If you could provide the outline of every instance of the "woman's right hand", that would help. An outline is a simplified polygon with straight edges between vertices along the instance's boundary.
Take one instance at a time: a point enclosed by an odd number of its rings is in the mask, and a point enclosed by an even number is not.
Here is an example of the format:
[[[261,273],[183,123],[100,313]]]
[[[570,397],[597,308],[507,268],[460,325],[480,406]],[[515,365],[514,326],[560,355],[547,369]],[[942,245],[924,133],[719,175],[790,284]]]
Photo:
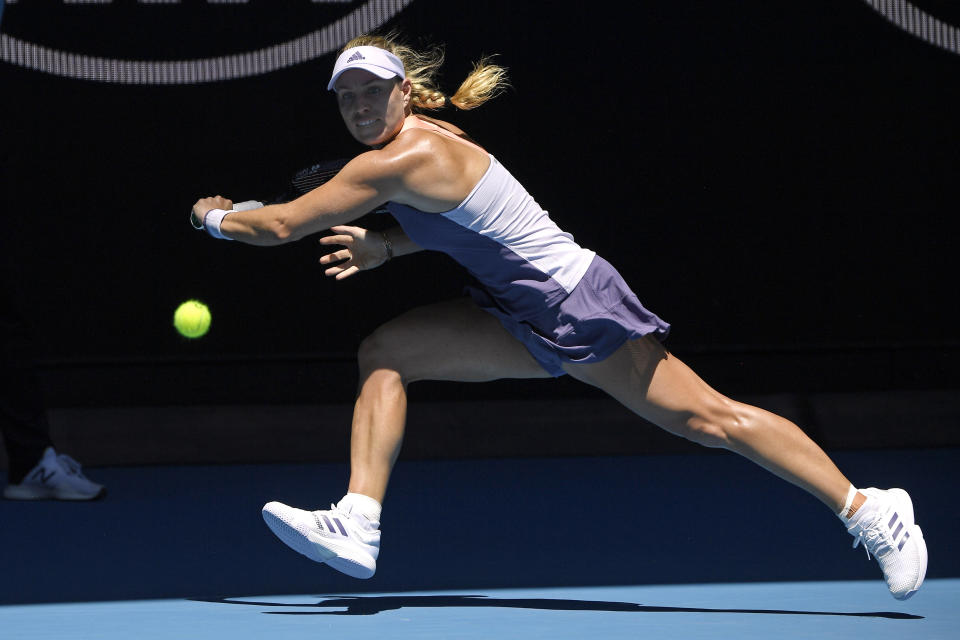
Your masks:
[[[218,196],[208,197],[199,199],[193,206],[191,212],[196,221],[193,225],[197,228],[202,228],[207,213],[213,209],[219,209],[228,210],[232,209],[233,204],[231,200],[222,197]]]
[[[322,246],[338,245],[344,247],[323,256],[319,259],[320,264],[328,265],[335,264],[325,270],[325,275],[341,280],[351,276],[360,271],[373,269],[381,265],[389,259],[387,244],[382,233],[352,226],[335,226],[330,229],[334,235],[324,236],[319,241]]]

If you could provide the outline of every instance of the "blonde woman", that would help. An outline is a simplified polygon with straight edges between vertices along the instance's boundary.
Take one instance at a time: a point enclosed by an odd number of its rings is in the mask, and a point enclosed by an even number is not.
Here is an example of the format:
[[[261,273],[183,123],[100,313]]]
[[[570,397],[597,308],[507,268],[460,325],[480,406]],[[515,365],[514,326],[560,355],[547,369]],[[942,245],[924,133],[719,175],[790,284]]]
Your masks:
[[[903,490],[856,489],[819,447],[794,424],[769,412],[731,400],[715,391],[662,345],[670,326],[645,308],[612,266],[561,230],[497,160],[453,124],[423,115],[448,103],[464,110],[479,106],[506,86],[503,68],[480,62],[452,97],[446,98],[432,81],[443,59],[439,50],[416,52],[391,37],[364,36],[349,43],[337,59],[328,88],[334,92],[345,125],[355,139],[372,149],[354,158],[334,179],[292,202],[246,211],[231,211],[232,201],[219,197],[199,199],[192,212],[212,236],[261,245],[280,244],[330,230],[320,242],[335,248],[320,260],[338,281],[421,249],[443,251],[466,268],[482,284],[467,297],[418,308],[384,324],[363,342],[359,351],[360,387],[352,423],[351,470],[347,494],[329,510],[306,511],[271,501],[262,511],[268,526],[291,548],[348,575],[364,579],[373,576],[379,551],[381,506],[404,433],[408,384],[418,380],[479,381],[568,375],[601,389],[645,419],[674,434],[709,447],[722,447],[740,454],[812,494],[840,517],[850,532],[879,562],[893,596],[905,600],[921,586],[926,570],[926,547],[908,495]],[[347,224],[383,204],[400,224],[382,234]]]

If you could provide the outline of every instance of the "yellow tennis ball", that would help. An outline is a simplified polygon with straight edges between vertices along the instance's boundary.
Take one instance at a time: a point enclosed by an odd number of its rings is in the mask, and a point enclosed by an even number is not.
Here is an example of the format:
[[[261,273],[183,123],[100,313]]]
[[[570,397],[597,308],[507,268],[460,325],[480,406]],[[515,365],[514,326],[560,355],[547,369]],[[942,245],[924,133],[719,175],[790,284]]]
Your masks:
[[[208,307],[203,303],[197,300],[189,300],[179,305],[174,314],[173,323],[178,332],[185,337],[193,339],[201,337],[207,333],[210,327],[211,321],[211,314]]]

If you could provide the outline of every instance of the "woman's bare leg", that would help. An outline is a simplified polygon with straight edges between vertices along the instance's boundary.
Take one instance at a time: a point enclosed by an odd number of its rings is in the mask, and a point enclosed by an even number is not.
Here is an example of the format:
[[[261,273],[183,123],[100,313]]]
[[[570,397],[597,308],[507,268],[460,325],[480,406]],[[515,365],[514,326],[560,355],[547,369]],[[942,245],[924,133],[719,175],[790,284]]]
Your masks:
[[[495,317],[480,309],[469,299],[465,298],[417,308],[383,325],[362,343],[359,355],[360,389],[354,412],[351,441],[351,473],[348,492],[366,495],[382,503],[392,468],[399,453],[404,433],[407,403],[406,388],[411,381],[426,380],[477,382],[506,378],[541,378],[550,376],[533,358],[522,344],[509,334]]]
[[[767,411],[731,400],[714,390],[656,340],[650,336],[624,344],[614,355],[603,361],[589,364],[569,364],[564,367],[571,376],[604,390],[641,417],[670,432],[709,447],[722,447],[742,455],[789,482],[810,492],[837,513],[844,507],[850,483],[820,447],[792,422]],[[853,507],[859,507],[864,496],[858,495]]]

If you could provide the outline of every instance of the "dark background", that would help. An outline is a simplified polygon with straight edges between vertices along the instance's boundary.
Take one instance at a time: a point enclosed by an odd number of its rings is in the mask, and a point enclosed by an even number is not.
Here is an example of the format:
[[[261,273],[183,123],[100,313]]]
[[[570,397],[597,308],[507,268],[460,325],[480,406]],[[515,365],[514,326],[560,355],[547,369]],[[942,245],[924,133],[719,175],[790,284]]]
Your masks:
[[[263,593],[762,580],[874,579],[877,567],[839,538],[839,522],[749,461],[643,428],[625,409],[568,379],[464,385],[419,383],[412,388],[405,458],[391,479],[389,549],[370,583],[309,570],[261,525],[260,504],[274,499],[305,506],[343,489],[357,344],[376,325],[415,305],[459,295],[467,276],[442,255],[418,254],[339,283],[323,278],[315,239],[268,250],[214,240],[189,228],[187,210],[199,196],[271,197],[295,170],[318,160],[357,153],[325,89],[333,56],[260,77],[197,86],[122,86],[59,78],[0,63],[1,254],[32,327],[56,445],[83,462],[110,497],[93,505],[0,503],[0,548],[6,548],[0,603]],[[928,578],[957,576],[958,560],[947,548],[958,526],[956,510],[940,508],[945,487],[956,486],[960,422],[955,239],[960,58],[906,34],[859,0],[597,3],[416,0],[391,23],[415,40],[448,43],[443,86],[452,92],[481,54],[499,53],[515,88],[476,112],[444,114],[492,150],[564,228],[619,267],[646,305],[674,325],[669,346],[719,389],[801,423],[858,485],[909,487],[934,558]],[[2,32],[52,47],[102,56],[169,60],[250,51],[318,29],[334,9],[299,0],[212,6],[203,1],[151,6],[120,0],[103,7],[23,0],[5,9]],[[614,512],[621,543],[572,554],[562,516],[575,504]],[[170,326],[175,306],[191,296],[208,301],[215,321],[208,337],[182,340]],[[960,7],[949,1],[915,3],[960,26]],[[771,535],[766,523],[791,523],[790,552],[803,562],[783,562],[783,536]],[[523,513],[523,530],[489,525],[488,513]],[[51,567],[80,579],[50,582]],[[454,530],[438,537],[438,518]]]
[[[692,1],[570,4],[497,0],[480,3],[416,0],[391,23],[417,42],[448,44],[442,86],[452,93],[479,56],[494,53],[510,71],[514,89],[474,113],[441,112],[490,149],[575,239],[613,262],[649,308],[674,325],[669,346],[724,391],[743,392],[952,389],[957,386],[955,223],[960,57],[912,37],[857,0],[793,3]],[[59,406],[225,402],[346,401],[354,386],[353,355],[364,334],[409,307],[459,295],[468,276],[443,255],[419,254],[339,283],[323,277],[315,238],[270,250],[213,240],[188,226],[187,210],[198,197],[220,193],[236,200],[271,197],[294,171],[315,161],[362,152],[344,130],[326,85],[333,55],[284,70],[248,79],[193,86],[124,86],[65,79],[0,63],[3,257],[15,276],[21,306],[38,334],[37,353],[51,404]],[[6,7],[2,31],[41,44],[97,55],[149,59],[189,58],[245,51],[298,36],[324,23],[312,3],[252,1],[243,6],[153,5],[66,6],[59,2],[22,2]],[[213,309],[213,329],[201,341],[182,340],[170,326],[174,307],[186,298],[201,298]],[[541,383],[484,385],[456,392],[485,397],[537,394],[548,388]],[[949,2],[916,3],[943,19],[960,24]],[[447,394],[447,385],[424,385],[421,397]],[[592,393],[562,380],[566,393]]]

